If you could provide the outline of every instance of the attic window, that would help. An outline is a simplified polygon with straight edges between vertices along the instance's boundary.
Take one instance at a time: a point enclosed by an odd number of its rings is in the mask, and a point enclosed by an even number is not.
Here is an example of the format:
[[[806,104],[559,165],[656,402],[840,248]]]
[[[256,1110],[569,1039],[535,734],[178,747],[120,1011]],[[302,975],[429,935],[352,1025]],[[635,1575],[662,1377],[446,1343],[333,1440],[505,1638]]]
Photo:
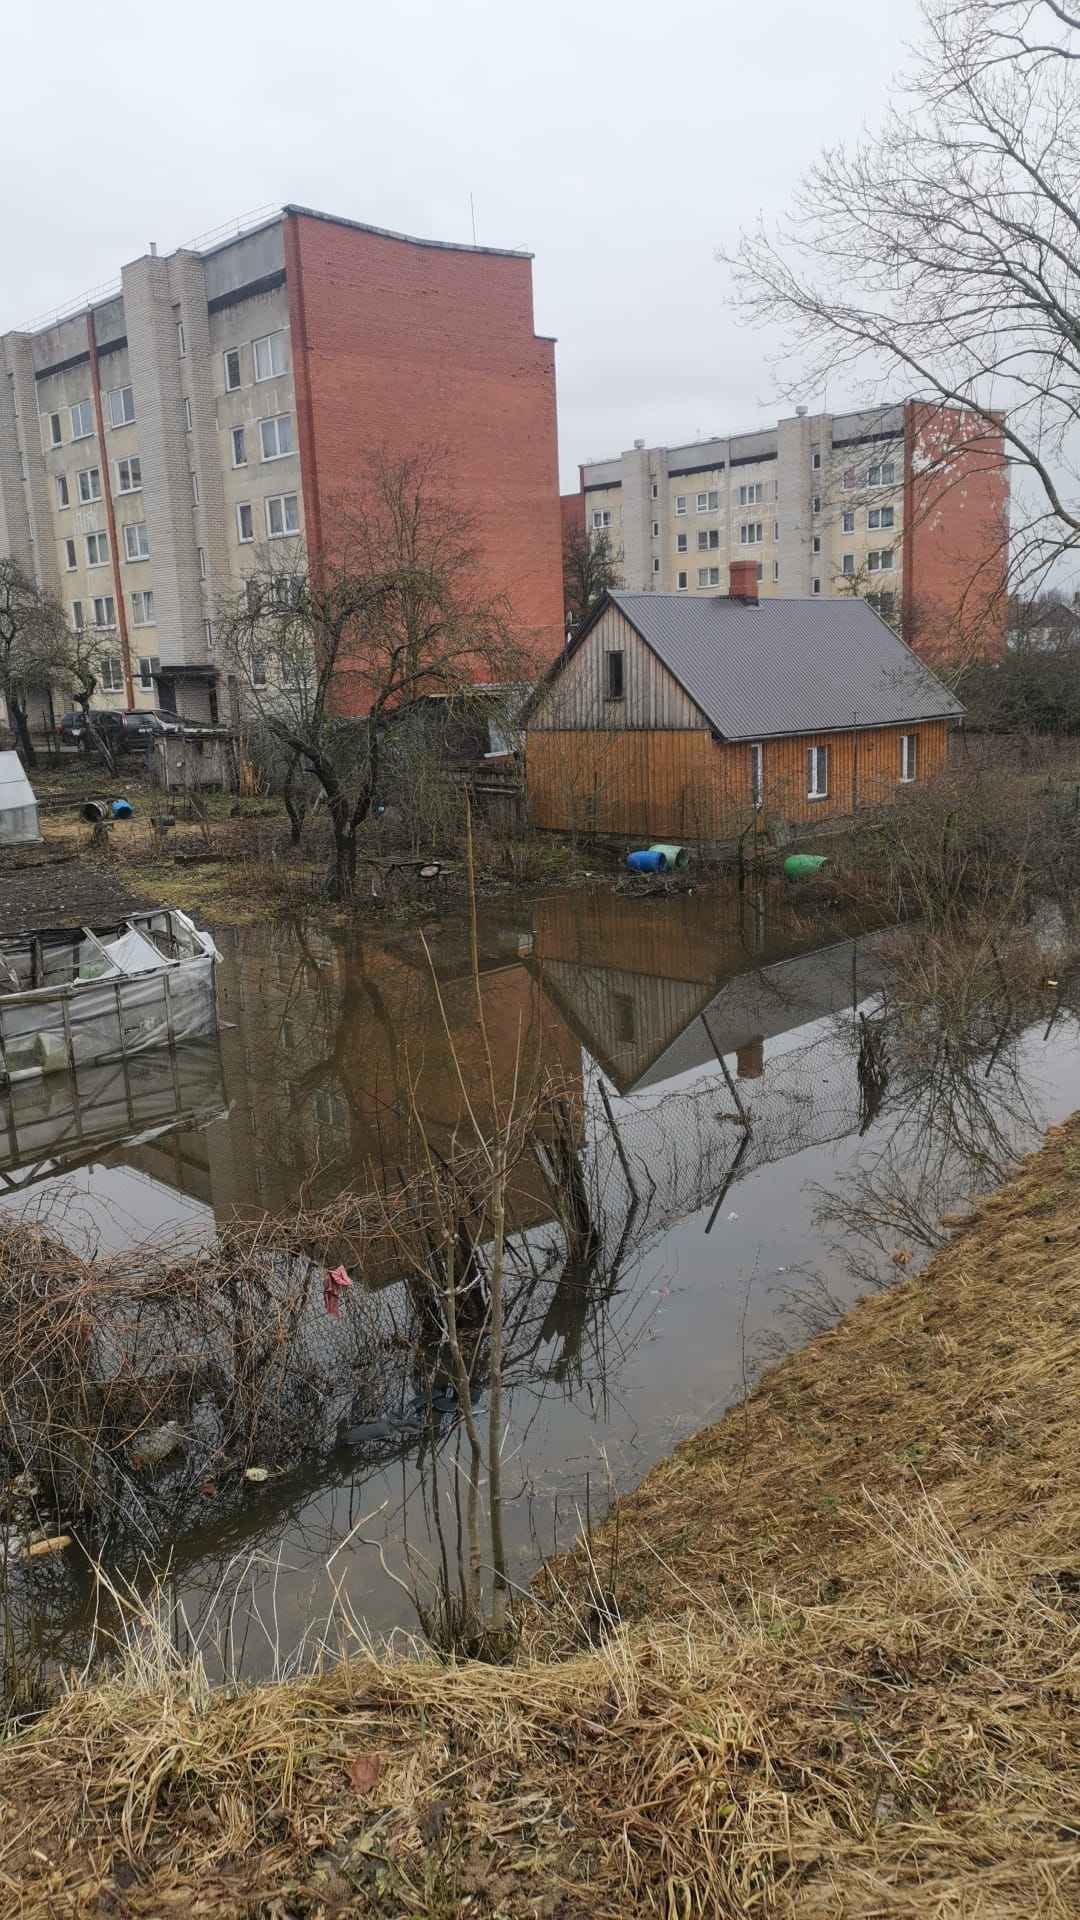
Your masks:
[[[607,666],[607,698],[612,699],[622,699],[624,694],[624,656],[621,650],[607,652],[606,656]]]

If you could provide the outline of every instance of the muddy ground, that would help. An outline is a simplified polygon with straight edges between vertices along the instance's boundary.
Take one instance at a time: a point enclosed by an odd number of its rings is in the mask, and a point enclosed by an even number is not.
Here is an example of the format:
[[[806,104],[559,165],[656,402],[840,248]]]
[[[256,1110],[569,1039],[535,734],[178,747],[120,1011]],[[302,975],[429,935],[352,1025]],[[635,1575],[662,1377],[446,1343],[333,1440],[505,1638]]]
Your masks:
[[[84,860],[46,859],[24,864],[0,860],[0,935],[72,924],[105,923],[153,903],[145,896],[135,895],[110,867],[96,865]]]

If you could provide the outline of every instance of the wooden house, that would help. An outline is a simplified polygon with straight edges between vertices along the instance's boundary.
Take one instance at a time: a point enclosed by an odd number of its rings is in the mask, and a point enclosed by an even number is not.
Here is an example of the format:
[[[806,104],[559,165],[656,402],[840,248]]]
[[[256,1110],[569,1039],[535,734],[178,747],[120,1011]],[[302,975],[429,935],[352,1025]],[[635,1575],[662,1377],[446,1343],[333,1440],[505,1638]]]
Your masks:
[[[635,843],[729,839],[774,814],[798,826],[888,800],[934,772],[946,758],[949,728],[963,716],[960,704],[881,618],[860,598],[758,601],[755,562],[732,563],[730,594],[703,599],[677,594],[615,592],[607,595],[539,685],[526,719],[526,772],[531,818],[541,828],[617,835]]]

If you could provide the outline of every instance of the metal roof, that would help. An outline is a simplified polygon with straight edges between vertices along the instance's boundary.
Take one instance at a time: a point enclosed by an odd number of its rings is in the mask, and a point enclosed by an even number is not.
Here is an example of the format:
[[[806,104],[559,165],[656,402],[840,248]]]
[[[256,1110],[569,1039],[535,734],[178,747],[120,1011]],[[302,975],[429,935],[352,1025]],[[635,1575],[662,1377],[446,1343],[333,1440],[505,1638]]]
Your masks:
[[[764,599],[755,603],[725,596],[689,599],[683,595],[615,592],[609,596],[679,682],[722,738],[744,740],[962,717],[963,707],[890,627],[862,599]]]

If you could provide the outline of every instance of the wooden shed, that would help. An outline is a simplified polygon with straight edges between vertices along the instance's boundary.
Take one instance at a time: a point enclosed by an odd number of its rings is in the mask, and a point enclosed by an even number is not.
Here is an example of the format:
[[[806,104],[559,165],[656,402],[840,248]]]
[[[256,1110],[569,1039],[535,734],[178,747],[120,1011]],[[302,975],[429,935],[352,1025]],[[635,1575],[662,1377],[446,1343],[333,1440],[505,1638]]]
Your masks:
[[[676,594],[610,593],[552,667],[533,698],[526,721],[526,772],[531,818],[540,828],[616,835],[635,842],[729,840],[766,813],[804,824],[893,798],[943,764],[950,727],[963,716],[960,704],[888,625],[860,598],[758,601],[754,563],[733,563],[731,593],[705,599]]]

